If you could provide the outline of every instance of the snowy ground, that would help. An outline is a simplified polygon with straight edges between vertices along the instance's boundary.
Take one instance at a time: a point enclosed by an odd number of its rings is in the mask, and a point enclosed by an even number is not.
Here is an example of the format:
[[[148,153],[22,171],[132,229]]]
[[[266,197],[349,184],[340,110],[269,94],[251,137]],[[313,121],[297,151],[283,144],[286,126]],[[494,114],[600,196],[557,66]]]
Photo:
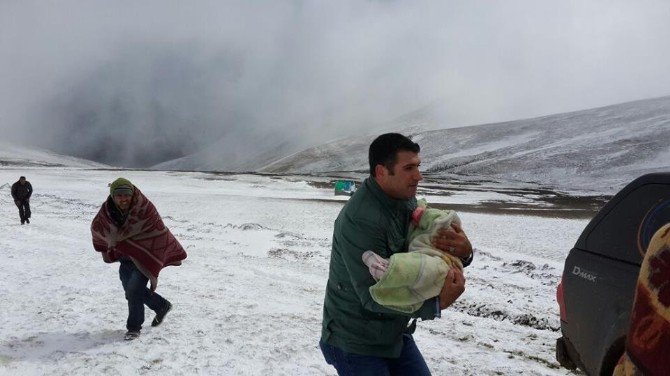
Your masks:
[[[191,173],[86,170],[63,168],[0,169],[0,296],[0,375],[94,374],[335,375],[334,369],[325,363],[318,348],[323,295],[327,277],[332,224],[345,198],[334,198],[330,189],[320,188],[297,177],[277,177]],[[477,253],[473,265],[466,269],[467,289],[457,303],[443,312],[443,319],[419,323],[415,338],[434,375],[566,375],[553,358],[559,323],[555,292],[567,253],[588,221],[583,220],[461,212],[460,216]],[[91,246],[89,224],[108,193],[107,184],[120,175],[131,179],[156,205],[164,220],[190,254],[182,266],[163,269],[157,290],[175,305],[162,326],[155,328],[148,326],[153,315],[149,310],[141,338],[131,342],[123,341],[127,309],[116,265],[105,264]],[[21,226],[8,187],[22,174],[34,185],[32,224]],[[482,197],[481,191],[470,197],[461,191],[458,200],[476,204]]]

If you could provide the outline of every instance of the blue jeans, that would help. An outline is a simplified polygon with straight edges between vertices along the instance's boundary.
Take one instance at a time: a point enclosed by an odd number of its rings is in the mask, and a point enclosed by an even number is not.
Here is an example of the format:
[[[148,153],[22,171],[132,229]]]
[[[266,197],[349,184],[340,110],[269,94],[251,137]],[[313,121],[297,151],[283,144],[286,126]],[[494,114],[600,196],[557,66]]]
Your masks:
[[[132,261],[128,260],[122,260],[120,264],[119,273],[120,277],[128,304],[129,313],[127,321],[127,330],[132,331],[140,331],[143,323],[145,319],[144,314],[144,304],[156,312],[160,312],[167,309],[168,301],[155,292],[151,292],[147,287],[148,278],[139,271]]]
[[[403,334],[403,346],[401,354],[399,358],[385,358],[361,355],[346,352],[339,348],[320,341],[321,350],[327,363],[334,366],[340,376],[383,376],[400,375],[427,376],[431,375],[423,357],[410,334]]]

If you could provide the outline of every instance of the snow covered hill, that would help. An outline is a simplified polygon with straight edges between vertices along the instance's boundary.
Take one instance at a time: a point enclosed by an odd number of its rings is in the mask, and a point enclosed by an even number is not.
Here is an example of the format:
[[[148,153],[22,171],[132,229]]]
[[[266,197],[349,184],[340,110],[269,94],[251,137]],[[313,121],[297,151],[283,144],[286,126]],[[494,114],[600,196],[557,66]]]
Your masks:
[[[670,96],[538,118],[468,127],[406,133],[422,146],[423,170],[437,177],[453,174],[518,181],[532,182],[572,191],[590,191],[613,193],[634,178],[644,173],[670,170]],[[278,160],[259,169],[264,172],[281,173],[313,173],[339,171],[367,170],[367,148],[376,135],[355,137],[312,148]]]
[[[87,160],[59,154],[45,150],[41,150],[33,147],[27,147],[15,145],[11,145],[6,143],[0,142],[0,166],[9,167],[68,167],[91,168],[107,168],[111,166]]]

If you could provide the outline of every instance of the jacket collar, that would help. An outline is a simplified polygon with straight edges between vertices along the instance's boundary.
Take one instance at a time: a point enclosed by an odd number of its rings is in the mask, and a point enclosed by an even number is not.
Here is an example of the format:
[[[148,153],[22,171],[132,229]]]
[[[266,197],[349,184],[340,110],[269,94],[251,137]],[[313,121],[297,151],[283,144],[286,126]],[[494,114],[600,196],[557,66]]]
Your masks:
[[[389,196],[384,192],[376,181],[373,176],[369,176],[364,183],[372,193],[382,204],[390,210],[395,211],[411,212],[417,207],[416,198],[412,197],[411,199],[403,200],[395,199]]]

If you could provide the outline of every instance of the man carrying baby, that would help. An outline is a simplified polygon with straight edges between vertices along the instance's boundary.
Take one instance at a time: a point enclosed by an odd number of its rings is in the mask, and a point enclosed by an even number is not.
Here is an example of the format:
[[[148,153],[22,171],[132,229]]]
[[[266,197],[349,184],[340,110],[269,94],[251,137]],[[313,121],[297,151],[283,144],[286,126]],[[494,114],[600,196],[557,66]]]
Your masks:
[[[461,271],[456,268],[450,269],[439,295],[425,301],[419,309],[411,313],[403,313],[378,304],[371,297],[369,289],[375,282],[362,260],[363,253],[370,249],[386,259],[395,253],[407,251],[406,239],[413,210],[417,207],[415,196],[418,184],[422,179],[420,171],[419,145],[402,135],[388,132],[373,140],[369,150],[370,175],[342,209],[335,223],[328,281],[325,295],[320,346],[327,362],[335,367],[339,375],[431,375],[428,368],[412,337],[414,326],[406,327],[411,318],[432,319],[440,316],[440,311],[453,303],[464,291],[465,280]],[[470,264],[472,257],[472,247],[466,235],[457,224],[441,231],[433,240],[434,246],[463,260],[464,265]]]

